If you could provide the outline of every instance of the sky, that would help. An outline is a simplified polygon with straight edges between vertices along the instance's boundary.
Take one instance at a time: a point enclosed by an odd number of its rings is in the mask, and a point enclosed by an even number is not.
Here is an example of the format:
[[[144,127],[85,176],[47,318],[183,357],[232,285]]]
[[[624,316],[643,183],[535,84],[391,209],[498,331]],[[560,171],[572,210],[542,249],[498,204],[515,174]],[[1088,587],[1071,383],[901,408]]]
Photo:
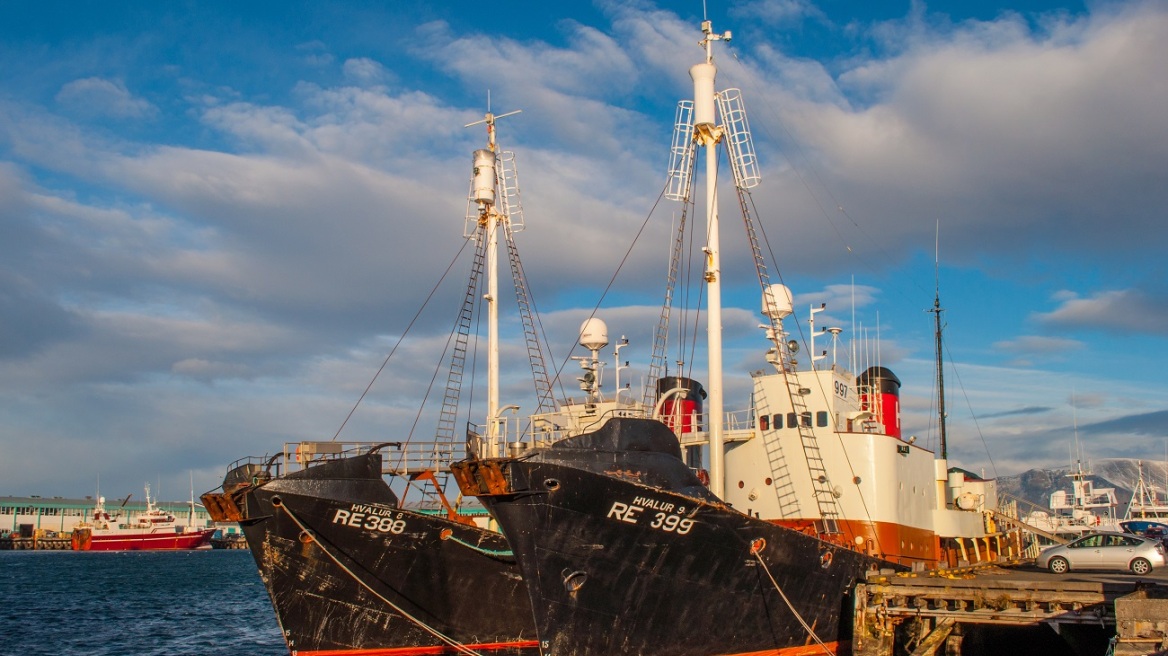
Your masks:
[[[645,375],[665,282],[671,231],[683,205],[662,200],[676,102],[693,96],[687,68],[702,59],[700,24],[704,14],[733,39],[715,44],[719,89],[741,89],[763,180],[751,193],[772,270],[794,292],[798,322],[785,327],[805,338],[809,308],[827,303],[815,327],[842,327],[836,358],[889,366],[903,382],[904,431],[937,448],[932,300],[939,288],[944,320],[945,384],[951,463],[992,477],[1069,463],[1077,441],[1085,458],[1164,458],[1168,445],[1166,218],[1168,203],[1168,4],[1142,1],[880,2],[765,0],[750,2],[349,2],[7,3],[0,27],[0,496],[125,496],[149,482],[165,500],[216,488],[230,462],[300,440],[431,440],[444,385],[442,353],[463,297],[470,264],[463,234],[472,151],[485,146],[484,113],[523,112],[498,121],[499,145],[516,153],[524,225],[515,240],[548,344],[550,369],[563,371],[563,393],[574,393],[576,330],[595,309],[615,339],[628,336],[621,379],[637,390]],[[727,410],[745,407],[751,372],[765,367],[757,285],[732,192],[722,191]],[[700,292],[679,295],[671,357],[702,380],[704,334],[691,327]],[[523,339],[504,302],[504,404],[531,385]],[[465,419],[482,423],[482,349],[463,388]]]

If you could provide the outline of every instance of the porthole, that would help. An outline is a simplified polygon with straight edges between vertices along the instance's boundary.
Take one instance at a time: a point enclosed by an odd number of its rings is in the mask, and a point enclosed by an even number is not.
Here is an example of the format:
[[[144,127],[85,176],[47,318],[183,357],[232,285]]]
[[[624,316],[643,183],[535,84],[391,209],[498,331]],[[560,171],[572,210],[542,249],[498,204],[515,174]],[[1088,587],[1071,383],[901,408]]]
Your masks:
[[[587,579],[587,574],[581,571],[574,571],[568,572],[565,570],[563,581],[564,586],[566,591],[571,594],[576,592],[583,586]]]

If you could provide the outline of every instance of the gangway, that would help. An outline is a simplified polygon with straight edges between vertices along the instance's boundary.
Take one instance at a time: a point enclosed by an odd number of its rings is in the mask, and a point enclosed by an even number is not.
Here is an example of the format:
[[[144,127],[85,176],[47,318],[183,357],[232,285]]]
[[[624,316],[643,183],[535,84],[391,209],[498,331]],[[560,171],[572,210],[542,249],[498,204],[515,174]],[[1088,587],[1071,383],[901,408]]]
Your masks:
[[[1002,513],[990,510],[990,512],[995,522],[1006,525],[1012,528],[1020,529],[1041,537],[1045,538],[1057,544],[1065,544],[1070,541],[1066,538],[1054,533],[1049,532],[1026,523],[1018,519]]]

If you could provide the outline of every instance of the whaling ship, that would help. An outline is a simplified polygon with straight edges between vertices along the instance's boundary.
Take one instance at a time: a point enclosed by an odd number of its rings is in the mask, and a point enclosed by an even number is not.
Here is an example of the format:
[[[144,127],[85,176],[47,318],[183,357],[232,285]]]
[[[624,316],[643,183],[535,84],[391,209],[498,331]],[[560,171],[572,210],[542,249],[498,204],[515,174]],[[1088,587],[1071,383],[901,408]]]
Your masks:
[[[476,246],[468,289],[457,325],[449,378],[435,442],[373,445],[327,441],[292,444],[268,460],[252,458],[231,465],[221,489],[203,495],[203,502],[218,521],[239,521],[258,566],[292,654],[427,654],[484,653],[517,655],[538,653],[531,606],[519,570],[504,538],[453,507],[444,494],[449,462],[464,456],[462,439],[454,439],[459,394],[480,278],[487,267],[491,343],[497,343],[496,251],[501,237],[507,244],[521,309],[530,307],[512,233],[521,226],[514,154],[499,151],[495,138],[495,116],[487,113],[488,147],[475,152],[466,237]],[[488,421],[485,433],[472,447],[483,455],[498,455],[508,446],[500,440],[497,348],[490,348]],[[538,345],[530,344],[540,404],[551,394]],[[407,479],[407,489],[426,496],[415,508],[401,502],[384,477]],[[529,337],[536,335],[530,312],[522,314]]]
[[[222,491],[203,495],[204,505],[227,521],[239,521],[267,589],[291,654],[452,654],[466,651],[512,654],[534,653],[535,639],[527,593],[506,542],[495,532],[483,530],[458,514],[440,515],[405,509],[383,477],[418,471],[422,465],[382,465],[397,460],[381,451],[397,446],[326,443],[300,443],[264,463],[240,462],[228,472]],[[494,600],[489,608],[479,603],[480,595]]]
[[[898,378],[884,367],[871,367],[857,377],[838,364],[817,368],[818,356],[809,348],[809,366],[800,370],[782,321],[793,313],[790,291],[769,281],[749,191],[760,178],[739,91],[715,92],[714,42],[731,38],[702,25],[705,60],[690,69],[696,96],[679,104],[668,195],[689,204],[696,148],[706,148],[707,220],[704,279],[708,287],[708,411],[700,414],[693,381],[675,380],[659,386],[652,418],[598,415],[594,431],[556,441],[542,440],[515,458],[469,459],[453,467],[464,494],[478,496],[498,520],[526,579],[543,656],[577,656],[625,653],[671,655],[836,653],[849,648],[849,593],[856,581],[875,568],[919,569],[994,559],[1008,547],[994,536],[988,510],[996,507],[995,484],[949,468],[943,446],[941,458],[900,435]],[[754,374],[750,406],[742,413],[724,413],[722,388],[719,235],[716,188],[718,143],[726,145],[762,291],[767,360],[773,372]],[[699,455],[708,451],[709,489],[700,483]],[[687,417],[662,417],[671,399],[675,408],[689,404]]]

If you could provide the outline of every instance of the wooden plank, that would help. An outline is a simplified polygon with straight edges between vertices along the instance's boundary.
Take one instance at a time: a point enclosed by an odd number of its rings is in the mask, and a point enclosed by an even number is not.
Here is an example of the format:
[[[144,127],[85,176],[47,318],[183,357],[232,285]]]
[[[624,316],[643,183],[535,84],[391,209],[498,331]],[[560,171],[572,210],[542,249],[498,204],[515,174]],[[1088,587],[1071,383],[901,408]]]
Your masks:
[[[956,624],[956,619],[952,617],[946,617],[937,623],[936,627],[920,643],[912,653],[912,656],[932,656],[941,644],[952,632]]]

